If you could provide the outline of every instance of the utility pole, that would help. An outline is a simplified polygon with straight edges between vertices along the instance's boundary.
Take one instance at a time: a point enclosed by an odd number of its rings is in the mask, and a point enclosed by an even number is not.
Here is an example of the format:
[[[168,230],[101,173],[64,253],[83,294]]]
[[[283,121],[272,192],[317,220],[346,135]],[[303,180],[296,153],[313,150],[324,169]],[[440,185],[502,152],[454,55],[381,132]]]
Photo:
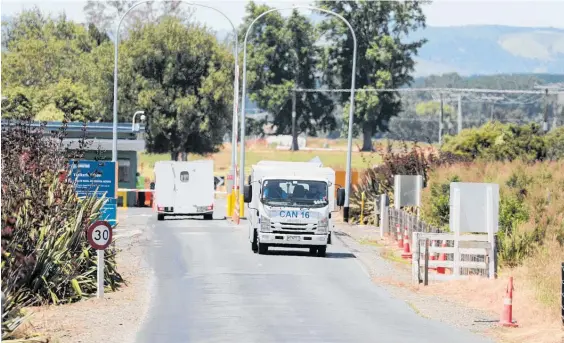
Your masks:
[[[444,94],[440,93],[440,109],[439,128],[439,145],[443,144],[442,143],[443,127],[444,110],[443,107],[443,95]]]
[[[460,94],[458,96],[458,126],[457,133],[460,134],[463,128],[462,125],[462,98]]]
[[[294,89],[292,93],[292,145],[291,150],[293,151],[297,151],[298,149],[297,139],[296,134],[296,90]]]
[[[543,126],[543,132],[546,133],[548,132],[548,92],[548,88],[546,88],[545,91],[545,100]]]

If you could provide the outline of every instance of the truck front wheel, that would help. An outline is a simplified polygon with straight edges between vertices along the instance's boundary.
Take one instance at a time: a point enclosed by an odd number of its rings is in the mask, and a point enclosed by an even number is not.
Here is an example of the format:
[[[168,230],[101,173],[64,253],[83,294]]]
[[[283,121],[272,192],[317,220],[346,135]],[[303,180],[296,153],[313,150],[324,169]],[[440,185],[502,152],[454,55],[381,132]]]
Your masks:
[[[251,244],[252,251],[255,253],[259,252],[258,251],[257,237],[256,230],[253,235],[253,240]]]
[[[157,216],[158,221],[163,221],[164,219],[164,214],[160,213],[158,213]]]
[[[319,246],[321,247],[317,247],[317,256],[320,257],[324,257],[326,256],[326,252],[327,246]]]

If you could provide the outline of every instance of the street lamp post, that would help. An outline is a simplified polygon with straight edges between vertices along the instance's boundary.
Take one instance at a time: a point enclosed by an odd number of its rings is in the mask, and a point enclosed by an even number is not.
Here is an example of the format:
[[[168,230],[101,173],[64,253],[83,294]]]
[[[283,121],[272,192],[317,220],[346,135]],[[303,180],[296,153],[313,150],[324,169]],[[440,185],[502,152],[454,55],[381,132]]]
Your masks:
[[[246,60],[247,42],[250,31],[255,23],[257,21],[265,15],[274,11],[302,8],[320,11],[335,16],[344,22],[348,27],[352,35],[354,44],[353,51],[352,71],[350,95],[349,128],[348,126],[348,147],[346,165],[345,198],[343,218],[348,223],[349,213],[349,202],[351,183],[352,140],[354,113],[354,103],[355,85],[356,67],[357,41],[355,33],[350,23],[342,16],[332,11],[325,9],[312,6],[300,5],[296,6],[277,9],[273,9],[266,11],[254,19],[249,26],[244,37],[244,46],[242,90],[241,120],[240,127],[241,144],[240,163],[240,176],[239,183],[241,187],[244,185],[245,173],[245,109],[246,87]],[[239,205],[243,210],[243,200],[240,194]]]
[[[141,122],[145,121],[145,118],[144,111],[136,111],[133,116],[132,121],[132,131],[135,131],[135,119],[138,114],[141,114],[140,120]]]
[[[145,0],[137,3],[130,7],[121,17],[117,25],[116,31],[114,55],[114,91],[113,114],[113,133],[112,156],[112,161],[117,162],[117,135],[118,113],[118,65],[119,43],[119,35],[122,22],[129,12],[141,4],[153,2],[153,0]],[[216,8],[209,6],[181,0],[184,3],[190,5],[204,7],[216,11],[227,19],[233,28],[234,38],[233,40],[234,44],[235,70],[234,82],[233,119],[232,142],[234,142],[234,146],[236,146],[237,117],[238,99],[238,70],[237,66],[238,62],[238,38],[237,31],[232,21],[228,18],[226,14]],[[236,149],[233,149],[232,156],[232,173],[235,174],[236,153]]]

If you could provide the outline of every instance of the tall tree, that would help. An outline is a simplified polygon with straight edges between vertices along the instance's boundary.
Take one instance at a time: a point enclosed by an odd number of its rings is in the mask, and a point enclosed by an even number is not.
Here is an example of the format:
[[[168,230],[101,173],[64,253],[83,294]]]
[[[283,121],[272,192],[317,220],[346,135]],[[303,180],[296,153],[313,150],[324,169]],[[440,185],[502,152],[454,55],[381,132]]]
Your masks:
[[[322,50],[316,43],[318,36],[318,32],[308,19],[294,10],[289,18],[283,18],[280,13],[276,12],[269,13],[254,25],[248,41],[248,87],[251,100],[255,101],[259,107],[271,113],[276,134],[292,134],[292,95],[294,88],[315,88],[319,81],[316,72],[319,63]],[[310,92],[303,93],[297,92],[296,97],[296,128],[293,140],[293,147],[297,148],[297,135],[305,132],[315,136],[319,131],[335,129],[335,120],[332,115],[333,109],[333,102],[326,94]],[[247,6],[247,14],[240,31],[243,38],[251,21],[259,15],[271,8],[251,2]]]
[[[10,108],[24,108],[28,110],[27,117],[33,117],[45,107],[52,104],[70,120],[93,120],[97,118],[87,86],[83,82],[87,67],[83,64],[85,56],[92,52],[105,38],[100,32],[92,32],[83,26],[68,20],[63,14],[54,19],[43,15],[37,8],[24,11],[11,22],[3,33],[3,37],[7,43],[6,50],[2,52],[2,92],[12,104]],[[8,115],[22,115],[17,111],[11,110]],[[26,106],[16,105],[26,103]]]
[[[132,10],[124,20],[122,27],[124,35],[133,25],[155,22],[166,16],[172,16],[177,18],[186,23],[191,19],[194,8],[188,8],[186,4],[182,7],[183,1],[176,0],[163,2],[157,1],[150,1]],[[84,6],[87,22],[94,25],[104,32],[110,32],[113,37],[116,24],[123,14],[139,1],[133,0],[122,0],[108,1],[88,0]]]
[[[413,79],[411,75],[414,69],[414,57],[426,40],[407,41],[409,32],[425,27],[425,17],[421,6],[428,1],[357,1],[317,1],[317,5],[335,12],[347,19],[355,31],[358,43],[356,79],[356,89],[377,88],[382,89],[397,88],[410,83]],[[372,136],[378,131],[386,131],[390,117],[397,115],[401,109],[401,99],[395,91],[380,92],[357,92],[355,99],[354,122],[358,131],[363,133],[363,151],[372,151]],[[348,88],[351,82],[352,72],[353,38],[348,28],[340,19],[327,15],[320,27],[333,43],[327,47],[326,81],[333,86],[338,85],[342,88]],[[345,104],[350,101],[348,93],[342,93],[341,102]],[[348,106],[345,106],[345,116],[348,116]]]
[[[204,154],[217,152],[223,141],[224,134],[230,129],[232,111],[232,85],[234,60],[228,49],[219,44],[212,33],[196,25],[185,26],[177,19],[169,17],[158,24],[148,24],[131,32],[131,36],[124,44],[124,57],[131,62],[131,74],[135,75],[134,88],[137,92],[137,97],[123,102],[135,102],[146,112],[148,120],[148,130],[147,139],[148,151],[159,153],[169,152],[174,160],[182,153]]]

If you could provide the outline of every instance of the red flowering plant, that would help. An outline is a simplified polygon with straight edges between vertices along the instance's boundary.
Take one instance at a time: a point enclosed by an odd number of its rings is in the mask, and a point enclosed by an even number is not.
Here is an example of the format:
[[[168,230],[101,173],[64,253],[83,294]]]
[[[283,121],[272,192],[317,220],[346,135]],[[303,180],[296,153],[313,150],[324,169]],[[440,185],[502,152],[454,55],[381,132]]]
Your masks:
[[[84,138],[78,149],[69,149],[64,146],[65,125],[57,132],[47,133],[44,124],[39,125],[29,122],[10,122],[2,125],[1,144],[2,201],[1,214],[1,246],[2,290],[4,297],[2,320],[2,339],[10,338],[13,332],[22,321],[21,309],[26,306],[52,303],[56,304],[74,301],[96,292],[96,255],[86,242],[85,231],[89,224],[98,217],[104,199],[94,197],[78,198],[73,184],[59,176],[69,172],[68,161],[81,157],[86,147]],[[105,274],[107,287],[114,289],[123,281],[115,266],[115,249],[108,248],[105,255],[107,268]]]

